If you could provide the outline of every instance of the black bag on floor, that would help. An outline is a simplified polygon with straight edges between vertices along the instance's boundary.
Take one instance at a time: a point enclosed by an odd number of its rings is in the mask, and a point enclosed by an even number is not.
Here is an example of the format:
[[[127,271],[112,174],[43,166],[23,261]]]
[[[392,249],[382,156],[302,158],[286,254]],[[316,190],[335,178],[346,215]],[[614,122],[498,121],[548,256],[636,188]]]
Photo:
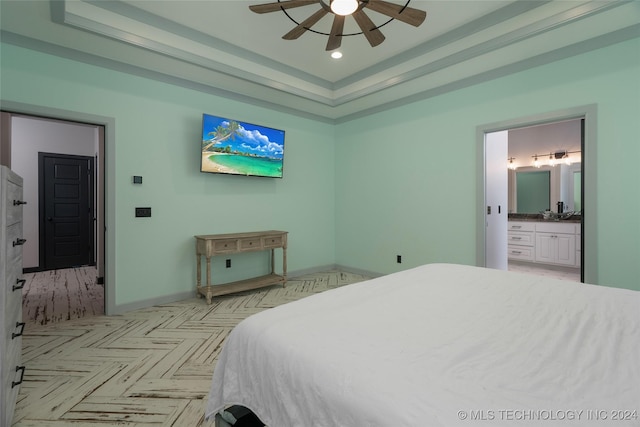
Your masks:
[[[222,416],[224,420],[234,427],[264,427],[264,423],[261,422],[258,417],[254,414],[248,409],[244,407],[240,406],[233,406],[224,410],[225,416]]]

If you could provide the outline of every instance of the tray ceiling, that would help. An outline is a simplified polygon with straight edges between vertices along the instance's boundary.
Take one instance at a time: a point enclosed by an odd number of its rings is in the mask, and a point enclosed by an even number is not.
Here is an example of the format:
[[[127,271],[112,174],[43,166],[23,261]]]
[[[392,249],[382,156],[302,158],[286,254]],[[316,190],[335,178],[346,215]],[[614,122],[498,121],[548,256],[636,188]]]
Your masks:
[[[411,1],[410,6],[427,11],[426,21],[418,29],[395,20],[381,28],[387,40],[373,49],[362,35],[344,37],[341,49],[344,58],[335,61],[325,52],[326,36],[307,32],[297,40],[289,41],[280,38],[296,25],[283,13],[254,14],[247,6],[266,1],[115,0],[18,1],[4,0],[0,3],[3,41],[260,105],[328,122],[344,121],[598,48],[640,35],[640,1],[477,1]],[[292,17],[301,21],[318,9],[318,4],[289,10]],[[328,31],[332,18],[327,15],[316,29]],[[372,11],[366,11],[375,23],[385,22],[386,18]],[[345,31],[355,25],[348,17]]]

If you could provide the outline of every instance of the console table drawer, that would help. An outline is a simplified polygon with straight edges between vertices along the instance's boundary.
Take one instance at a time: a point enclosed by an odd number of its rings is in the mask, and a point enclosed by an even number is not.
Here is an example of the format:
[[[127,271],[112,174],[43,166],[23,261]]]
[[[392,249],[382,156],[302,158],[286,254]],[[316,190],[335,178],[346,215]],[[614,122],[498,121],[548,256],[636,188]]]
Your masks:
[[[257,250],[261,249],[261,239],[259,238],[250,238],[246,239],[242,239],[239,241],[240,245],[240,250],[242,251],[253,250],[253,249]]]
[[[272,237],[266,237],[264,240],[264,247],[267,248],[278,247],[282,247],[283,245],[283,237],[281,236],[276,236]]]
[[[234,239],[228,239],[230,240],[225,240],[213,241],[213,249],[215,253],[236,252],[238,248],[237,245],[238,240]]]

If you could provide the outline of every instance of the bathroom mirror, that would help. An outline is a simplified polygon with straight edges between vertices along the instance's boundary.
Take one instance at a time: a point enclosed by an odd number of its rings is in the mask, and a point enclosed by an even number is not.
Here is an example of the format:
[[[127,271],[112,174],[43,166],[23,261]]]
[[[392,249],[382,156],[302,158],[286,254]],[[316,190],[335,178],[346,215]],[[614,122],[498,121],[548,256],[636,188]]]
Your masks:
[[[551,209],[550,192],[550,171],[518,171],[515,173],[516,177],[516,208],[518,212],[527,213],[535,213]]]
[[[563,201],[565,206],[564,212],[582,210],[581,201],[581,163],[575,163],[570,165],[543,166],[539,168],[533,167],[521,167],[514,170],[509,170],[509,213],[517,213],[536,214],[548,209],[556,213],[558,201]]]

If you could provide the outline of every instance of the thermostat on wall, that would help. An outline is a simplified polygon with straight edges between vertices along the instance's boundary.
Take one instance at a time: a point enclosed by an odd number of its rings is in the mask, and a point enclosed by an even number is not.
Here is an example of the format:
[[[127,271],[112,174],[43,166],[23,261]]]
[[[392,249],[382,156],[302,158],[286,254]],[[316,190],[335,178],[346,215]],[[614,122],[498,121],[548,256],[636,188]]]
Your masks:
[[[142,184],[142,176],[133,176],[133,183],[136,184]]]

